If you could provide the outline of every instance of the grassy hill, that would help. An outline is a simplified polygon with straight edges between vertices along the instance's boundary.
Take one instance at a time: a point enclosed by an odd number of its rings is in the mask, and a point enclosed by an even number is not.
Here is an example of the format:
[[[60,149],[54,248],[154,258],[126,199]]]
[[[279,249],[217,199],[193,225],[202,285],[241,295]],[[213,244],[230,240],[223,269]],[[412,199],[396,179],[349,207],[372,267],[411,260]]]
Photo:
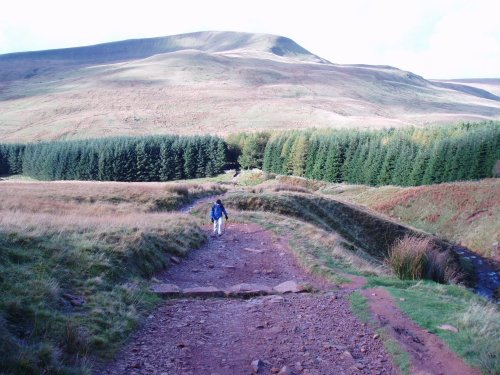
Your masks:
[[[387,66],[345,65],[331,63],[309,52],[289,39],[274,35],[227,32],[202,32],[166,37],[124,41],[93,46],[56,50],[0,55],[0,136],[5,142],[96,137],[107,135],[175,134],[192,134],[207,133],[223,135],[234,132],[273,129],[299,129],[315,127],[386,127],[500,118],[500,98],[487,90],[464,83],[429,81],[415,74]]]

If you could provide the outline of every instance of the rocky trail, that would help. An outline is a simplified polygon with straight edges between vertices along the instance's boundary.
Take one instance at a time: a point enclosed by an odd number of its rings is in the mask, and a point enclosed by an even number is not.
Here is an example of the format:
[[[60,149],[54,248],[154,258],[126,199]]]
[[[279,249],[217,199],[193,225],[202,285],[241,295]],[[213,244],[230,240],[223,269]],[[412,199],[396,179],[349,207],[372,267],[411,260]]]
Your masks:
[[[99,374],[163,375],[178,374],[188,375],[303,374],[398,374],[381,340],[371,326],[361,321],[351,312],[348,297],[351,292],[363,285],[363,278],[356,278],[346,287],[340,288],[306,272],[298,265],[285,239],[277,237],[254,224],[231,224],[222,237],[210,240],[205,246],[192,252],[183,261],[173,258],[178,263],[156,276],[158,282],[152,287],[168,298],[147,320],[143,326],[129,341],[113,362],[100,370]],[[419,350],[426,355],[412,355],[412,368],[422,374],[471,374],[476,373],[452,355],[439,359],[440,352],[433,354],[434,347],[443,346],[435,337],[436,344],[426,351],[424,342]],[[380,293],[386,299],[374,298],[370,289],[367,296],[373,311],[383,326],[398,326],[401,332],[414,332],[417,328],[393,306],[393,310],[374,308],[373,304],[390,306],[390,297]],[[423,360],[428,361],[432,366],[418,366]]]
[[[180,288],[209,287],[227,289],[242,283],[263,285],[271,288],[287,281],[307,282],[319,291],[312,293],[289,293],[248,298],[186,297],[167,299],[163,305],[151,315],[142,329],[137,332],[113,363],[103,370],[102,374],[209,374],[225,375],[261,373],[302,374],[391,374],[395,372],[381,341],[375,336],[375,332],[351,313],[345,292],[339,291],[335,286],[308,274],[297,265],[285,241],[274,236],[254,224],[232,224],[222,238],[212,239],[203,248],[194,251],[183,261],[157,276],[161,283],[174,284]]]

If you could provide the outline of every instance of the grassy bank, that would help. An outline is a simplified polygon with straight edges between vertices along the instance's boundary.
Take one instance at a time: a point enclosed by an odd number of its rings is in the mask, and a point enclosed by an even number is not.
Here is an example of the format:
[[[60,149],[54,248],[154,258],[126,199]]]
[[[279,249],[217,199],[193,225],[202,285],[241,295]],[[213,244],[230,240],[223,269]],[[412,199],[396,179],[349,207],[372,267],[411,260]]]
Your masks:
[[[0,184],[0,193],[3,199],[0,204],[0,308],[0,374],[83,374],[89,372],[91,362],[100,358],[109,358],[158,300],[147,291],[148,281],[153,273],[168,265],[172,254],[181,255],[203,243],[205,238],[196,218],[160,211],[163,205],[155,206],[156,200],[171,197],[174,207],[184,202],[186,198],[208,190],[195,188],[186,195],[162,186],[132,186],[129,190],[118,184],[66,183],[51,183],[17,184],[6,182]]]
[[[500,249],[493,244],[500,242],[500,199],[500,179],[486,179],[482,181],[449,183],[436,185],[404,188],[392,186],[372,187],[356,185],[333,184],[324,187],[321,191],[347,201],[366,206],[374,210],[417,228],[463,245],[482,255],[500,260]]]

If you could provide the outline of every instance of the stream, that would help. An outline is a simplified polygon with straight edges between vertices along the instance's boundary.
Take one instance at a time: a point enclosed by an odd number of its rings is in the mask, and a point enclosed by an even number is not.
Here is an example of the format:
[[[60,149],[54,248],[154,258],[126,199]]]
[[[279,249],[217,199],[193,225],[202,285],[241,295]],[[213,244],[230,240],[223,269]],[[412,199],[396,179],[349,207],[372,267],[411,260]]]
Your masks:
[[[473,267],[473,275],[475,280],[475,284],[473,287],[474,292],[493,301],[500,305],[500,301],[495,294],[496,289],[500,287],[500,275],[495,266],[492,261],[479,255],[464,247],[460,246],[454,246],[453,249],[461,258],[470,262]]]

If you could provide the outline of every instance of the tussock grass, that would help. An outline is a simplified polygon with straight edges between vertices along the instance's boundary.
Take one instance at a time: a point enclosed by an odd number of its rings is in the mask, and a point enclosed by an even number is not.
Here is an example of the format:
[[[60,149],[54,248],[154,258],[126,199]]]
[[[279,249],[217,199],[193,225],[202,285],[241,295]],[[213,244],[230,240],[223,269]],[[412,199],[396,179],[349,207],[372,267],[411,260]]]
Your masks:
[[[387,262],[398,278],[403,279],[408,279],[413,280],[423,278],[425,267],[426,254],[431,245],[430,239],[406,236],[402,239],[398,240],[389,251]]]
[[[157,298],[148,291],[148,278],[156,272],[168,265],[170,254],[183,255],[206,240],[196,218],[165,212],[151,211],[143,206],[144,201],[149,202],[165,194],[165,184],[131,185],[129,191],[123,184],[79,183],[44,183],[14,184],[9,182],[0,184],[2,199],[0,203],[0,317],[0,373],[13,374],[84,374],[90,371],[90,358],[109,358],[140,321],[144,314],[156,304]],[[76,299],[84,300],[84,305],[70,303]],[[199,191],[208,191],[200,186]]]
[[[429,279],[440,283],[444,283],[457,280],[459,275],[458,271],[455,265],[451,263],[447,252],[440,252],[430,238],[407,236],[396,241],[389,251],[387,262],[397,277],[403,280],[408,280]]]

